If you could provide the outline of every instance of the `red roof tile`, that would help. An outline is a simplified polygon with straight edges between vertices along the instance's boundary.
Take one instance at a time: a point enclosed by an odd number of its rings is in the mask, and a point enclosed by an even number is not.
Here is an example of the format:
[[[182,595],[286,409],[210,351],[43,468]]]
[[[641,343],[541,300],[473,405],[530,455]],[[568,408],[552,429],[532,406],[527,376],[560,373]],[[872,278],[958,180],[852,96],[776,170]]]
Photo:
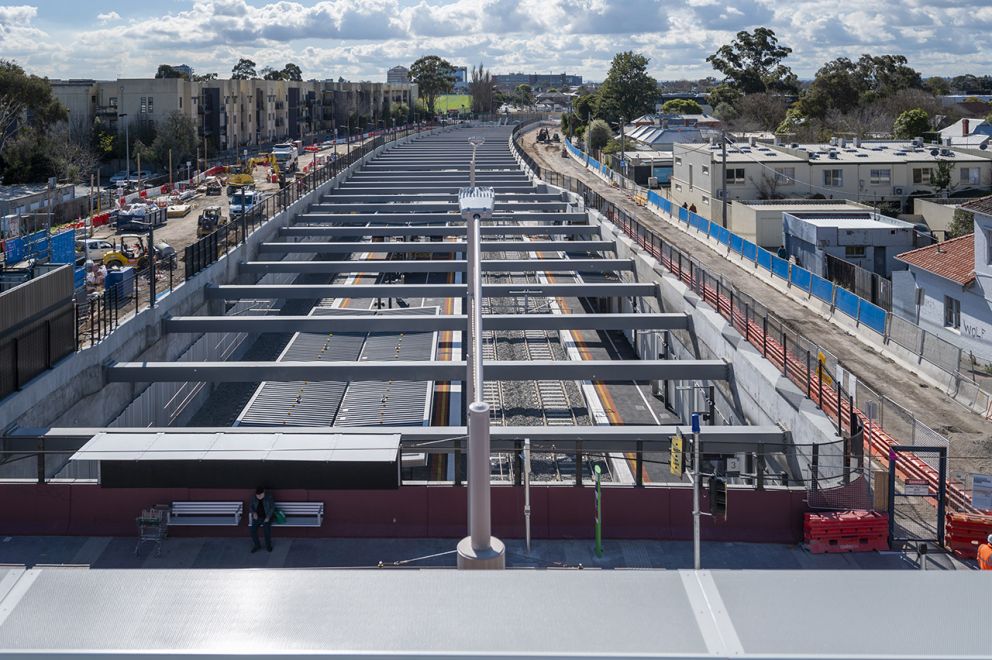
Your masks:
[[[975,269],[974,233],[897,255],[897,259],[903,262],[934,274],[961,285],[967,285],[975,279],[974,267]]]

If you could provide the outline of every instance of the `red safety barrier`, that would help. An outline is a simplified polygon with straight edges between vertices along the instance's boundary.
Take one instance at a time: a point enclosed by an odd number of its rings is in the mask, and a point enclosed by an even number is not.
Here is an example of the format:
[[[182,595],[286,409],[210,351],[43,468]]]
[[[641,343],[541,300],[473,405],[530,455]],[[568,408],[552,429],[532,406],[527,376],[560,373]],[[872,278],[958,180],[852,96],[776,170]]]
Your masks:
[[[811,553],[863,552],[888,550],[888,515],[872,511],[856,510],[851,511],[824,513],[804,513],[804,544]]]
[[[975,559],[979,545],[986,542],[988,537],[992,532],[992,515],[981,515],[952,512],[946,516],[945,537],[945,546],[958,557],[968,559]]]

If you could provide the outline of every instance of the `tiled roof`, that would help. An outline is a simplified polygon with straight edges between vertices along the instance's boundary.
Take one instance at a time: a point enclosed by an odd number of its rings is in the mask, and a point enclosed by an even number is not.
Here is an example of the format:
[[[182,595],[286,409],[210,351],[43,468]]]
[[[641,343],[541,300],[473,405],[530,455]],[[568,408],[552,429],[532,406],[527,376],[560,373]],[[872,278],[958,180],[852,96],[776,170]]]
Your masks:
[[[961,208],[992,216],[992,195],[990,195],[985,197],[979,198],[962,205]]]
[[[964,236],[921,248],[898,255],[897,259],[912,266],[929,272],[961,285],[966,285],[973,281],[975,277],[974,270],[975,266],[974,233]]]

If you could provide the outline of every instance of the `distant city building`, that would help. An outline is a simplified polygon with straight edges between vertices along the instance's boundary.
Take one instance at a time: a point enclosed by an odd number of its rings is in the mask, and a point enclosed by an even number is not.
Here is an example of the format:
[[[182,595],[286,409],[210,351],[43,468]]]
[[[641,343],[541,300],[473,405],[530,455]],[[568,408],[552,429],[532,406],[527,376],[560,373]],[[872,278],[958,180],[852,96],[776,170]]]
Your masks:
[[[147,78],[110,81],[80,80],[51,80],[53,94],[68,108],[70,124],[91,126],[97,118],[113,130],[123,131],[125,123],[159,122],[176,110],[194,120],[200,139],[208,144],[208,151],[269,143],[285,139],[306,139],[320,134],[327,135],[348,125],[349,118],[364,117],[368,124],[381,121],[384,105],[394,106],[401,103],[413,109],[418,95],[416,85],[396,83],[240,80],[214,80],[194,82],[181,78]]]
[[[454,69],[454,91],[457,93],[463,93],[468,91],[468,84],[469,80],[468,75],[468,70],[466,66],[456,66]]]
[[[981,363],[992,363],[992,197],[986,197],[963,205],[961,209],[973,215],[974,233],[901,254],[896,258],[908,267],[907,271],[893,272],[893,313],[914,323],[974,356]]]
[[[173,70],[181,74],[188,79],[192,80],[194,69],[188,65],[184,64],[173,66],[172,67]]]
[[[404,84],[409,83],[409,68],[399,65],[388,69],[386,82],[389,84]]]
[[[493,78],[495,86],[504,91],[511,91],[521,84],[529,84],[534,92],[544,91],[550,88],[555,88],[560,91],[566,88],[582,86],[582,76],[563,73],[559,74],[537,74],[511,73],[509,74],[495,74]]]

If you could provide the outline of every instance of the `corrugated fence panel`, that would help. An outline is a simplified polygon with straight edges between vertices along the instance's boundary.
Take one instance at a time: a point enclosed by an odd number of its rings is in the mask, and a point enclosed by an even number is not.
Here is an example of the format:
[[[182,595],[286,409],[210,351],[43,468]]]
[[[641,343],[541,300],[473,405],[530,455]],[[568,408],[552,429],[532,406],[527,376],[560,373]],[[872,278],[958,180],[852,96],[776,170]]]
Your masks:
[[[6,291],[0,294],[0,335],[20,323],[60,303],[70,304],[74,289],[73,284],[73,268],[67,265],[51,271]]]
[[[868,327],[880,334],[884,335],[885,331],[886,318],[886,314],[885,310],[864,300],[860,300],[858,316],[859,323]]]
[[[797,266],[792,266],[790,277],[793,285],[807,292],[810,292],[812,274],[811,272]]]
[[[833,295],[834,285],[830,282],[816,275],[811,275],[811,285],[810,290],[813,295],[830,304],[833,300]]]
[[[858,314],[859,297],[845,289],[837,287],[835,302],[836,308],[852,318],[857,318]]]

